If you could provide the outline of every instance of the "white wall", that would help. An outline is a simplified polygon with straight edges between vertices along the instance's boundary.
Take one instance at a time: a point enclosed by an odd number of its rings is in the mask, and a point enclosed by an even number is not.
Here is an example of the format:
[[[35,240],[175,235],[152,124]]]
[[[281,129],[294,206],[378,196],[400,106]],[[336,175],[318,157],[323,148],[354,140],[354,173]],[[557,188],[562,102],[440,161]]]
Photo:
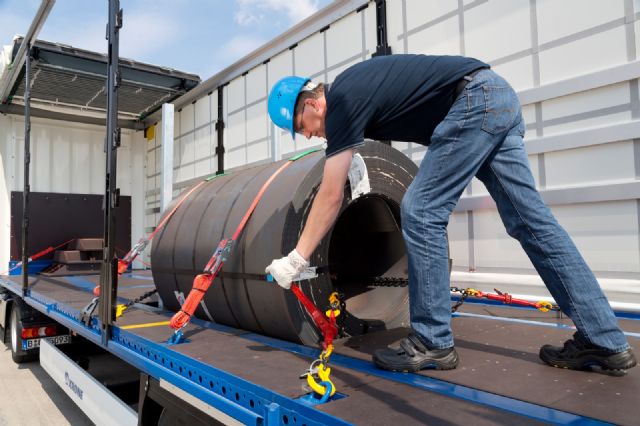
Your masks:
[[[520,96],[527,128],[526,143],[532,170],[538,187],[560,221],[570,233],[594,270],[601,275],[640,280],[640,83],[640,0],[621,0],[387,0],[388,41],[393,53],[458,54],[476,57],[491,64],[492,68],[510,81]],[[269,88],[280,77],[291,74],[305,75],[324,82],[331,82],[343,70],[354,63],[372,57],[376,42],[375,2],[370,2],[368,8],[347,15],[332,23],[328,29],[306,36],[291,48],[284,46],[264,64],[253,67],[224,87],[225,161],[227,169],[271,159],[266,99]],[[454,267],[459,270],[536,273],[517,243],[508,238],[483,185],[476,179],[464,194],[452,218],[449,231]],[[176,114],[176,184],[215,172],[215,161],[208,168],[197,169],[192,165],[211,157],[213,151],[191,148],[193,128],[206,132],[198,120],[198,106],[206,97]],[[282,156],[321,144],[322,140],[299,137],[294,141],[282,132]],[[394,146],[419,164],[427,149],[417,144],[394,142]],[[148,173],[147,185],[148,207],[158,182]],[[210,132],[208,139],[210,149],[215,145]],[[215,124],[216,114],[212,114],[210,124]],[[154,163],[151,152],[146,162]]]
[[[30,183],[32,192],[46,192],[80,194],[104,194],[105,155],[103,151],[105,131],[103,126],[92,125],[37,118],[32,118],[31,137],[31,150]],[[9,260],[10,216],[10,205],[9,198],[11,191],[23,191],[24,149],[24,120],[22,116],[9,115],[0,117],[0,206],[0,270],[4,270]],[[146,149],[142,133],[123,129],[121,143],[118,153],[117,183],[122,195],[132,196],[132,240],[136,241],[143,233],[144,185]]]
[[[611,83],[592,87],[597,79],[593,75],[601,70],[611,70],[611,76],[621,66],[638,61],[638,26],[640,3],[621,0],[567,0],[510,0],[450,1],[388,0],[389,41],[394,53],[459,54],[475,57],[491,64],[493,69],[508,79],[523,98],[527,134],[525,139],[533,172],[539,189],[546,196],[549,189],[557,193],[546,198],[561,223],[566,227],[592,268],[602,275],[640,278],[640,244],[638,188],[618,190],[622,185],[637,184],[640,173],[640,132],[618,137],[621,128],[638,122],[640,115],[638,72],[632,73],[632,79],[610,77]],[[497,270],[536,273],[518,244],[507,236],[493,205],[466,201],[486,196],[486,188],[475,179],[463,197],[449,227],[454,266],[461,270]],[[415,144],[394,143],[419,164],[427,149]],[[586,130],[610,130],[610,136],[594,144],[580,141]],[[562,202],[563,193],[569,200],[577,187],[582,188],[589,202]],[[589,89],[565,91],[562,87],[577,83]],[[555,149],[554,144],[561,141],[568,146],[564,149]],[[544,144],[545,138],[558,136]]]
[[[375,50],[375,8],[370,7],[360,12],[351,13],[334,23],[323,32],[314,34],[302,40],[293,49],[285,48],[265,63],[248,70],[245,74],[231,80],[223,88],[224,153],[225,171],[254,163],[271,161],[273,157],[271,142],[271,125],[267,111],[267,97],[271,86],[282,77],[295,74],[305,75],[319,82],[331,82],[339,72],[349,66],[370,56]],[[174,195],[194,180],[217,173],[218,161],[215,151],[218,142],[215,127],[218,116],[218,95],[216,89],[211,93],[176,111],[174,122]],[[145,229],[148,234],[160,220],[159,207],[161,140],[161,123],[157,123],[155,137],[148,145],[146,162],[147,168],[145,194]],[[325,141],[315,137],[308,140],[301,136],[293,140],[288,132],[281,131],[281,156],[285,158],[297,152],[321,146]]]

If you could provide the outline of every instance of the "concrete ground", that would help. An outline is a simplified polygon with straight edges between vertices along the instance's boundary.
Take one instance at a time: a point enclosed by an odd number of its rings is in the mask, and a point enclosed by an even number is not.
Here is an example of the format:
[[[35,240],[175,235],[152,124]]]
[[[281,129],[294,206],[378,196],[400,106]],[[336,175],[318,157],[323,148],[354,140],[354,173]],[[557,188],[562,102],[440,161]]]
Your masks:
[[[54,381],[50,378],[37,361],[19,365],[13,362],[10,349],[0,342],[0,426],[61,425],[85,426],[83,425],[94,425]]]

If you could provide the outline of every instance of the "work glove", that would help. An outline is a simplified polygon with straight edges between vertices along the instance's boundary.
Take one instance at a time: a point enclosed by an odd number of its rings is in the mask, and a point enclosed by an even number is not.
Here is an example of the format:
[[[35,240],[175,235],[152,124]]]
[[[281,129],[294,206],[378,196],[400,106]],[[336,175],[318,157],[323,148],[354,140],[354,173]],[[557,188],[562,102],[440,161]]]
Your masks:
[[[273,277],[281,287],[287,290],[291,288],[291,284],[294,278],[302,272],[309,266],[309,262],[306,260],[294,249],[285,257],[273,260],[271,264],[265,269],[265,272]]]

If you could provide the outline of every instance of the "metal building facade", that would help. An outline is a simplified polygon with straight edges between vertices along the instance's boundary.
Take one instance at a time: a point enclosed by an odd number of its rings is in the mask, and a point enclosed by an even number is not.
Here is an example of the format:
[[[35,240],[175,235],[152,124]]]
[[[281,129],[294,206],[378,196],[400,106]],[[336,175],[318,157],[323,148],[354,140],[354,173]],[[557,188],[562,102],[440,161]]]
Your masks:
[[[271,131],[266,111],[266,96],[272,83],[286,74],[305,75],[329,83],[347,66],[371,57],[377,45],[376,6],[386,2],[387,40],[393,53],[462,54],[486,61],[513,84],[521,100],[527,125],[526,145],[536,182],[545,199],[607,288],[623,284],[629,292],[640,288],[640,94],[639,90],[640,56],[640,0],[465,0],[451,1],[389,0],[385,2],[337,1],[208,80],[176,102],[175,128],[174,188],[176,192],[197,178],[217,172],[217,90],[223,90],[222,115],[224,123],[225,170],[275,159]],[[474,180],[459,203],[448,227],[456,280],[477,280],[490,273],[510,274],[513,282],[540,284],[528,259],[515,241],[508,237],[491,200],[482,184]],[[146,212],[145,227],[157,223],[158,134],[147,153]],[[280,134],[282,156],[321,144],[322,140],[299,137],[294,141],[285,133]],[[393,145],[419,164],[426,151],[424,146],[394,141]]]

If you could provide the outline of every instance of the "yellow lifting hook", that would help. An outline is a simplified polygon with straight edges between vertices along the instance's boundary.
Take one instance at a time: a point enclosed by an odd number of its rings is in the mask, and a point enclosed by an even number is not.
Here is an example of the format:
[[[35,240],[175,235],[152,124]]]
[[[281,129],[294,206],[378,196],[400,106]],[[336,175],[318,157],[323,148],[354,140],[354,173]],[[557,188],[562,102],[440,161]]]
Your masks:
[[[336,391],[336,387],[330,378],[331,368],[328,367],[328,362],[334,348],[333,344],[329,343],[319,356],[318,360],[314,360],[306,374],[307,378],[307,382],[311,389],[324,400],[334,395]],[[325,312],[326,316],[334,321],[340,314],[340,300],[337,292],[333,292],[329,298],[330,309]]]
[[[335,394],[336,388],[330,378],[331,369],[325,364],[333,350],[333,345],[329,345],[326,350],[322,352],[319,358],[313,362],[307,375],[307,383],[315,393],[323,397],[327,391],[327,386],[321,384],[322,382],[329,383],[331,391],[329,397],[333,396]],[[315,378],[318,377],[319,381]],[[315,367],[316,363],[318,367]]]

